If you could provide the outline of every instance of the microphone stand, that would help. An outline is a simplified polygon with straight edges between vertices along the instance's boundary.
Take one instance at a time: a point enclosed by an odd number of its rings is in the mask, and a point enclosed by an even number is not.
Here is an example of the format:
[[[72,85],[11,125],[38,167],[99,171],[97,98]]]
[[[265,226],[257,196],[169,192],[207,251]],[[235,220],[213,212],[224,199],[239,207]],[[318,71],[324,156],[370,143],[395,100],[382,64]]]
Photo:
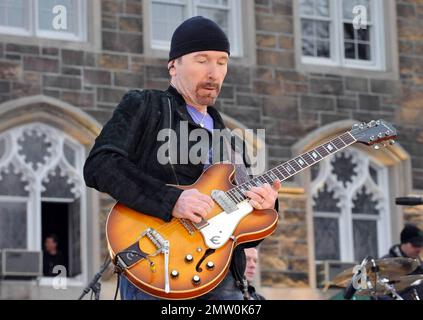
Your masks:
[[[102,275],[105,271],[111,262],[111,258],[109,256],[106,261],[102,267],[101,267],[99,272],[95,275],[91,282],[88,285],[83,291],[81,295],[78,299],[78,300],[82,300],[84,296],[90,292],[91,289],[94,294],[95,294],[95,300],[99,300],[100,298],[101,285],[99,281]]]

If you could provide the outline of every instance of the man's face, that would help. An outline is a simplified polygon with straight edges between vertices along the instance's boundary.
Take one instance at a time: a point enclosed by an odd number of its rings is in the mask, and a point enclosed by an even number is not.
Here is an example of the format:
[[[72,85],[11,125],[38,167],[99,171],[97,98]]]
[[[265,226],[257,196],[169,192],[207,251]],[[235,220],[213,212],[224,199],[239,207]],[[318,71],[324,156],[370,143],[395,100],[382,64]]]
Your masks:
[[[253,281],[255,273],[258,260],[258,253],[256,248],[248,248],[244,250],[246,255],[246,268],[245,275],[248,281],[251,282]]]
[[[175,61],[170,62],[169,66],[173,65],[175,67],[169,70],[172,77],[172,82],[185,99],[188,104],[192,104],[196,106],[210,106],[214,105],[219,94],[224,80],[226,76],[229,58],[227,52],[213,51],[201,51],[188,54]]]
[[[53,238],[49,237],[47,237],[44,242],[45,250],[50,253],[53,252],[55,252],[57,248],[57,244]]]
[[[415,259],[419,257],[422,250],[422,247],[414,246],[414,245],[410,243],[406,243],[401,246],[402,251],[404,252],[407,257]]]

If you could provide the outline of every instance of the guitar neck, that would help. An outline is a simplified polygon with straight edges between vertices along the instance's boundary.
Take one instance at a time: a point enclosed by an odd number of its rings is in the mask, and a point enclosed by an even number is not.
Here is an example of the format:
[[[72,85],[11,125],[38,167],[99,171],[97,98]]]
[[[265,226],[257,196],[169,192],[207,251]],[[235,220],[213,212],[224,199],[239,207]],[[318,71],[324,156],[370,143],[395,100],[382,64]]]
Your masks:
[[[230,198],[237,204],[247,199],[243,192],[250,190],[253,187],[261,186],[262,184],[267,183],[271,184],[276,180],[284,181],[292,177],[298,173],[318,163],[324,159],[353,144],[357,141],[350,132],[347,132],[319,146],[314,149],[286,162],[279,165],[263,174],[252,179],[227,191],[226,194]]]

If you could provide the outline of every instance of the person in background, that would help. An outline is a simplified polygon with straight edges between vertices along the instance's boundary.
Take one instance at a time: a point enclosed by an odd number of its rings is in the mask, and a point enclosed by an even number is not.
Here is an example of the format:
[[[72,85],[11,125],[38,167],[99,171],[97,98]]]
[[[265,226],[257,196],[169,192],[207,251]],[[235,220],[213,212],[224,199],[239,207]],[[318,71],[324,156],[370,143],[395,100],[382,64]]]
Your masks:
[[[253,285],[251,284],[253,283],[257,265],[258,261],[258,253],[257,248],[253,247],[252,248],[248,248],[244,249],[244,250],[246,257],[246,267],[245,276],[248,282],[248,290],[250,298],[250,300],[265,300],[265,298],[261,295],[257,293]]]
[[[395,258],[400,257],[416,259],[418,260],[420,264],[410,275],[414,275],[423,274],[423,264],[420,255],[422,251],[423,245],[423,231],[416,226],[412,224],[407,224],[402,231],[400,235],[400,239],[401,243],[395,245],[390,249],[388,254],[381,258]],[[414,289],[416,289],[417,293],[422,300],[423,298],[423,284],[409,288],[404,291],[399,293],[405,300],[409,300],[414,299]]]
[[[43,262],[43,275],[49,277],[57,276],[58,272],[54,272],[54,267],[58,265],[64,266],[64,259],[62,253],[58,249],[58,240],[56,234],[51,234],[46,237],[44,241]]]

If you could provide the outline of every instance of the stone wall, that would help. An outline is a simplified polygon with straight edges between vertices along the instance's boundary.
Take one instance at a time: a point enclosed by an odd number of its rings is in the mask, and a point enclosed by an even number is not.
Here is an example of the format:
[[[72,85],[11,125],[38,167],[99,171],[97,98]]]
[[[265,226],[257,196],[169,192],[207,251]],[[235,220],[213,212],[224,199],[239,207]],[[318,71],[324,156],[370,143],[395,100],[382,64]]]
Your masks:
[[[261,276],[261,285],[265,287],[284,288],[301,287],[308,287],[309,283],[309,257],[307,236],[306,209],[306,198],[303,193],[294,193],[283,188],[279,198],[280,208],[280,217],[277,229],[272,236],[264,240],[260,246],[259,252],[259,256]]]

